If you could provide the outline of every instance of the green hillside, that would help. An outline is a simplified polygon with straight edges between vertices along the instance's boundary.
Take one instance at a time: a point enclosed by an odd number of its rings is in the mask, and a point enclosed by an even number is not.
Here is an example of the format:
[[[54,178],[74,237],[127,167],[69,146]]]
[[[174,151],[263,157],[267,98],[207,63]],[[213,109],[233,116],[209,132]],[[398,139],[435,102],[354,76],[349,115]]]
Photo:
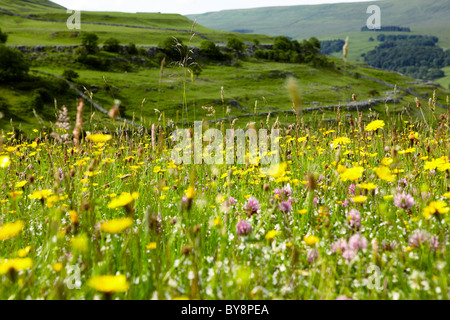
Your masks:
[[[53,2],[46,0],[2,0],[0,3],[0,8],[9,10],[13,12],[24,14],[34,14],[35,11],[42,12],[49,12],[57,10],[65,10],[65,8]]]
[[[448,31],[450,27],[450,2],[446,0],[423,1],[417,0],[382,0],[382,1],[313,5],[307,5],[236,10],[231,10],[187,16],[192,19],[196,19],[201,24],[211,28],[228,31],[242,29],[253,30],[254,33],[261,33],[273,36],[284,35],[297,39],[302,39],[314,36],[321,37],[352,32],[359,32],[366,23],[369,16],[366,12],[369,5],[375,4],[381,7],[382,25],[391,25],[409,27],[415,32],[439,36],[449,49],[450,35]]]
[[[348,36],[350,40],[348,59],[352,61],[364,61],[362,55],[374,49],[380,42],[368,40],[376,37],[379,32],[361,32],[361,28],[365,25],[369,16],[366,12],[369,5],[375,4],[381,7],[381,21],[384,26],[410,27],[411,31],[408,35],[430,35],[439,37],[438,45],[444,49],[450,49],[450,21],[448,17],[450,13],[450,2],[445,0],[422,1],[416,0],[411,1],[405,0],[379,0],[381,1],[314,5],[307,5],[283,7],[276,7],[214,12],[196,15],[187,15],[192,19],[196,19],[201,24],[211,28],[222,30],[246,30],[254,32],[267,34],[273,36],[284,35],[297,39],[304,39],[314,36],[322,40],[344,39]],[[445,70],[446,76],[435,81],[447,88],[450,81],[447,70]],[[342,58],[342,52],[336,52],[333,56]],[[399,34],[393,31],[388,34]]]
[[[113,37],[125,43],[133,42],[137,45],[148,46],[156,45],[168,36],[174,36],[186,42],[190,40],[193,22],[184,16],[176,14],[144,13],[94,12],[81,12],[81,30],[68,30],[66,22],[70,15],[66,13],[66,9],[49,1],[5,0],[0,0],[0,28],[9,35],[8,44],[13,45],[80,45],[79,33],[84,31],[97,33],[101,41]],[[219,42],[225,42],[229,36],[235,35],[247,43],[257,39],[262,43],[271,43],[271,37],[262,35],[243,35],[230,32],[213,30],[196,24],[194,29],[198,36],[193,38],[193,44],[198,44],[205,39],[209,39]]]

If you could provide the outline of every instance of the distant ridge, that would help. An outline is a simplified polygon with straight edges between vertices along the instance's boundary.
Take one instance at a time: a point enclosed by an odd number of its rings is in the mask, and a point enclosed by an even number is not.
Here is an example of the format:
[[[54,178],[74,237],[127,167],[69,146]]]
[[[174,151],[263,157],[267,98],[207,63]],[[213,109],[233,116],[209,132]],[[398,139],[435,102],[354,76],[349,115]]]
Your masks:
[[[19,13],[31,13],[34,11],[47,11],[62,10],[66,10],[66,8],[60,5],[48,0],[0,0],[0,8],[7,9],[14,12]]]
[[[360,32],[370,15],[366,13],[369,5],[377,5],[381,7],[382,25],[389,26],[410,27],[412,32],[420,32],[441,37],[448,36],[450,28],[450,0],[434,0],[430,1],[416,0],[383,0],[377,1],[315,5],[288,6],[230,10],[191,15],[186,16],[191,19],[196,19],[198,23],[207,27],[227,31],[242,29],[249,29],[255,32],[274,36],[283,35],[298,39],[304,39],[314,36],[319,37],[352,32]]]

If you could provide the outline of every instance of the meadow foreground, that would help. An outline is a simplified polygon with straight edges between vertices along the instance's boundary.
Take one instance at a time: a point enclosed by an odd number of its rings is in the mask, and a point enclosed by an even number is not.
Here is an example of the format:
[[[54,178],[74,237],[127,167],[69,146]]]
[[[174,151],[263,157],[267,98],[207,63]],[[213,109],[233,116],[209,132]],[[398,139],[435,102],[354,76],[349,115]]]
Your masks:
[[[150,136],[136,129],[107,134],[97,133],[72,141],[71,132],[60,129],[57,135],[37,130],[26,140],[14,132],[2,132],[0,140],[0,299],[287,299],[448,299],[450,166],[448,114],[436,119],[435,129],[428,123],[399,116],[391,121],[340,118],[339,112],[335,122],[322,122],[314,129],[300,122],[285,128],[268,117],[265,127],[270,130],[279,127],[282,133],[279,140],[281,165],[269,174],[263,174],[259,165],[244,164],[228,165],[177,165],[170,159],[174,143],[169,137],[170,131],[161,129]],[[213,125],[223,132],[223,124]]]

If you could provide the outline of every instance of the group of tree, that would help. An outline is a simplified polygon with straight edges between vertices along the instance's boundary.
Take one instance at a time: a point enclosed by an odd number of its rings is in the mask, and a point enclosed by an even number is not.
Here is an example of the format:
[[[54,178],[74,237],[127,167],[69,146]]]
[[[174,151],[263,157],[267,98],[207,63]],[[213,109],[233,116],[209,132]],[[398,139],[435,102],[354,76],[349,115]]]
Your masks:
[[[91,69],[105,71],[127,71],[131,70],[130,63],[123,59],[120,59],[113,63],[112,59],[115,57],[112,54],[119,54],[138,55],[139,51],[135,44],[131,43],[126,46],[122,46],[117,38],[109,38],[104,41],[101,49],[99,45],[99,38],[95,33],[85,32],[81,36],[81,46],[76,51],[76,62],[80,63]]]
[[[283,36],[275,37],[273,48],[269,50],[264,50],[260,49],[255,52],[255,57],[261,59],[279,62],[302,63],[311,63],[317,66],[328,66],[329,63],[325,56],[320,52],[321,44],[317,38],[313,37],[308,40],[303,40],[301,43],[296,40],[291,40],[287,37]]]
[[[321,41],[321,46],[320,51],[324,54],[329,55],[338,52],[342,52],[343,48],[344,44],[345,46],[345,41],[341,39],[336,39],[338,40],[329,40]]]
[[[427,45],[431,45],[436,44],[439,42],[439,38],[434,36],[414,35],[390,35],[380,34],[377,36],[377,40],[381,42],[388,42],[404,40],[420,40],[421,43],[427,43]]]
[[[408,27],[390,26],[383,26],[379,29],[370,29],[366,26],[365,26],[363,27],[362,27],[361,31],[368,31],[387,32],[411,32],[411,29]]]
[[[28,73],[29,69],[29,64],[25,57],[24,57],[22,53],[15,49],[7,46],[5,44],[7,40],[7,34],[3,33],[0,28],[0,82],[13,81],[19,81],[24,79]]]
[[[366,63],[375,67],[399,72],[415,78],[430,80],[445,76],[444,72],[440,69],[450,65],[450,51],[445,51],[435,44],[440,40],[436,37],[424,36],[406,36],[399,35],[395,36],[385,36],[378,40],[383,42],[373,50],[363,55]]]

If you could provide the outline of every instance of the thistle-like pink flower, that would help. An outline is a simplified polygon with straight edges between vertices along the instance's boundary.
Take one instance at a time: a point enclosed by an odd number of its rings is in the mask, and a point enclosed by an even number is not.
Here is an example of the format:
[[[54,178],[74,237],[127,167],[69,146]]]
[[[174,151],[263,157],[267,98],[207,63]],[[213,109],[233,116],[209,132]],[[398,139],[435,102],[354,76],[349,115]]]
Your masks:
[[[288,213],[292,211],[292,206],[290,201],[283,201],[280,205],[279,207],[280,211],[284,213]]]
[[[340,296],[335,299],[337,300],[344,300],[342,301],[347,300],[353,300],[353,299],[346,296]]]
[[[348,191],[351,196],[355,196],[356,192],[356,186],[355,184],[351,184],[348,189]]]
[[[357,234],[355,234],[349,239],[348,244],[348,249],[355,251],[366,249],[368,245],[368,241],[367,240],[364,236]]]
[[[348,213],[349,223],[351,227],[355,227],[358,229],[360,228],[361,216],[360,212],[357,210],[355,209],[353,209]]]
[[[245,205],[245,209],[250,215],[257,214],[260,207],[259,201],[254,197],[250,197]]]
[[[311,264],[312,263],[319,257],[319,253],[317,249],[318,248],[313,248],[315,249],[310,249],[307,254],[307,258],[309,263]]]
[[[349,261],[353,260],[356,256],[357,255],[357,251],[349,249],[345,250],[342,254],[342,257],[347,260]]]
[[[287,186],[283,187],[282,191],[287,198],[291,197],[292,195],[292,189],[289,183]]]
[[[414,206],[415,202],[413,197],[409,194],[407,194],[404,192],[400,193],[395,196],[394,199],[394,205],[399,208],[406,210],[410,209]]]
[[[403,188],[407,187],[408,183],[407,184],[407,179],[405,178],[401,178],[398,183],[398,186],[402,188]]]
[[[238,222],[236,226],[236,234],[240,236],[247,236],[252,232],[252,228],[250,223],[249,222],[245,220],[242,220]]]
[[[408,245],[411,247],[420,247],[421,245],[430,244],[432,239],[431,235],[428,231],[424,230],[416,229],[410,237],[408,241]]]
[[[346,250],[347,246],[347,241],[344,239],[340,239],[332,245],[332,249],[334,253],[337,253],[339,251],[344,252]]]
[[[229,207],[233,205],[236,205],[237,203],[237,202],[233,197],[229,197],[226,202],[227,206]]]

